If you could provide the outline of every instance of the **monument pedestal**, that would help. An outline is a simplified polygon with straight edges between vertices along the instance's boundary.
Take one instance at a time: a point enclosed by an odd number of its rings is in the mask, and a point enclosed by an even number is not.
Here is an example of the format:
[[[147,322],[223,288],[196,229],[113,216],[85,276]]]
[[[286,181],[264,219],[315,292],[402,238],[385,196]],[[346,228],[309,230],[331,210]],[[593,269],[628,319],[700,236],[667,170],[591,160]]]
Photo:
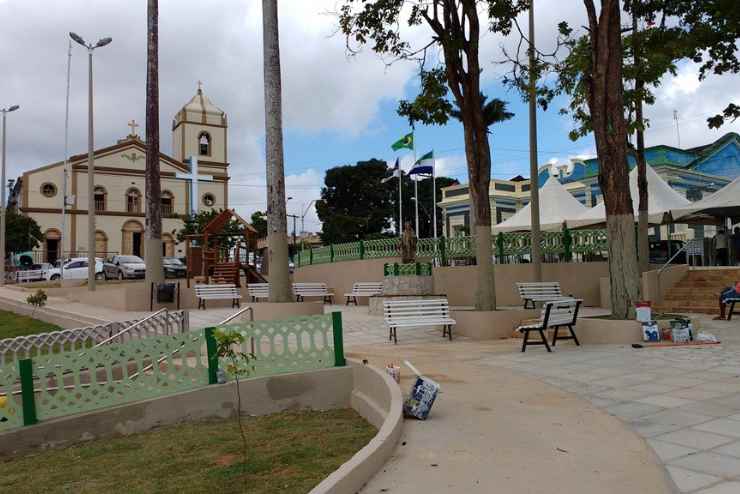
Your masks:
[[[415,300],[439,298],[441,295],[433,294],[433,278],[429,275],[388,275],[384,277],[383,288],[383,294],[369,297],[369,313],[375,315],[383,315],[384,310],[383,305],[384,301],[389,300]]]

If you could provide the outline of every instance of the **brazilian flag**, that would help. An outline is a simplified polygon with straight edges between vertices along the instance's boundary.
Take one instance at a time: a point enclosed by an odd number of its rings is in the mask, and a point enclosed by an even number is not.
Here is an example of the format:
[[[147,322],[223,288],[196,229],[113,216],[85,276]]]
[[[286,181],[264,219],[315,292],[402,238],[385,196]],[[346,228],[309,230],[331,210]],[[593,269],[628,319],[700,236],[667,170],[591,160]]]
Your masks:
[[[408,149],[413,150],[414,146],[414,140],[413,133],[409,133],[398,140],[391,146],[394,151],[397,151],[404,148]]]

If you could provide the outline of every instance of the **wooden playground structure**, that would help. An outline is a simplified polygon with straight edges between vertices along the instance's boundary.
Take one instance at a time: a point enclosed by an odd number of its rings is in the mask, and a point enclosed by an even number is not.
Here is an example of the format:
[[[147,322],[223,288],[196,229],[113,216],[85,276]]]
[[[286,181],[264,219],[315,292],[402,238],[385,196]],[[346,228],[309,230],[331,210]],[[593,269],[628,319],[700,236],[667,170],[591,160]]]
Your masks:
[[[250,251],[253,255],[256,251],[257,237],[257,231],[233,209],[226,209],[213,218],[203,229],[200,233],[185,235],[187,266],[187,279],[189,288],[191,279],[209,284],[233,284],[237,287],[241,287],[241,274],[243,271],[247,283],[263,283],[267,281],[250,262]],[[233,219],[242,226],[239,234],[230,233],[226,231],[226,227]]]

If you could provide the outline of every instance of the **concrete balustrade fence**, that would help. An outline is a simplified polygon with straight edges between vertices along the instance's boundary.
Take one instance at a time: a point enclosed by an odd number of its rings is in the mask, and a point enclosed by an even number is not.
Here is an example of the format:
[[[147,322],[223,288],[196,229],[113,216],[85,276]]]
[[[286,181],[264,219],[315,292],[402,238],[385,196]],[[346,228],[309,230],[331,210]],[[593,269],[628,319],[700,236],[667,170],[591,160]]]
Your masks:
[[[226,366],[218,357],[215,330],[240,331],[249,346],[253,341],[255,358],[249,362],[245,378],[345,366],[341,313],[325,315],[300,317],[278,321],[259,321],[169,335],[159,335],[76,351],[66,351],[24,359],[0,366],[0,433],[22,426],[28,426],[50,419],[188,391],[218,383],[219,369]]]

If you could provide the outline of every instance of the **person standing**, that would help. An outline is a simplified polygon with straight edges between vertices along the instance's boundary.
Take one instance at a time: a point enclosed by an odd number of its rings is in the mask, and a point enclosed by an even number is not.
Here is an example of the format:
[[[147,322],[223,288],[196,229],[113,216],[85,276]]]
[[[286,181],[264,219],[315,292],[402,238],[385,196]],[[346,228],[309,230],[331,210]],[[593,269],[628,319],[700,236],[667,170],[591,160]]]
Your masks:
[[[724,228],[720,228],[718,232],[714,238],[714,244],[716,257],[715,260],[715,265],[724,266],[728,264],[728,254],[729,240]]]

